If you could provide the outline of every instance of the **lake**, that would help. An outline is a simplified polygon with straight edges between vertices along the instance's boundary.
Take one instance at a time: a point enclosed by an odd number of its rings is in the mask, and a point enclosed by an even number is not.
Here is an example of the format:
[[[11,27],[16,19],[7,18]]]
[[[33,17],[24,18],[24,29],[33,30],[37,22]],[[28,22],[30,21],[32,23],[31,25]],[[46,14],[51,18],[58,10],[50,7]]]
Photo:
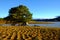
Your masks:
[[[54,27],[60,27],[60,22],[54,22],[51,24],[27,24],[30,26],[44,26],[49,27],[47,26]],[[11,26],[11,24],[0,24],[0,26]],[[16,24],[16,26],[17,26],[17,25]]]
[[[60,22],[54,22],[51,24],[29,24],[29,26],[35,26],[33,25],[38,26],[45,26],[49,27],[47,26],[56,27],[60,27]]]

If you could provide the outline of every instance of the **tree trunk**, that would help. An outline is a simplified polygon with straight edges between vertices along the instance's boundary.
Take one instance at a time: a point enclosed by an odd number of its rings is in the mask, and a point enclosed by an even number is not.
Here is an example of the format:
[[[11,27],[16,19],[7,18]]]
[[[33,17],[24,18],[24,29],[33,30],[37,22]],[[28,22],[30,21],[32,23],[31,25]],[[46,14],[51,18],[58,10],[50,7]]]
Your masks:
[[[23,22],[22,26],[24,26],[28,25],[28,22]]]
[[[28,22],[26,22],[26,25],[28,25]]]

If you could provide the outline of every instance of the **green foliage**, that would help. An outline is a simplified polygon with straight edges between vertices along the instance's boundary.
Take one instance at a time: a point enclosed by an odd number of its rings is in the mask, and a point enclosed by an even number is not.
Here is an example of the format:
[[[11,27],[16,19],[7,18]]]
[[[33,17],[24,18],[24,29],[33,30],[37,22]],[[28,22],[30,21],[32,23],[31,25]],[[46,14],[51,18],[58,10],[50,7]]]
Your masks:
[[[4,18],[0,18],[0,20],[4,20]]]
[[[32,19],[32,15],[27,7],[23,5],[19,5],[19,6],[11,8],[9,11],[9,15],[10,16],[6,17],[6,19],[11,21],[12,23],[12,21],[17,22],[27,22],[31,20]]]

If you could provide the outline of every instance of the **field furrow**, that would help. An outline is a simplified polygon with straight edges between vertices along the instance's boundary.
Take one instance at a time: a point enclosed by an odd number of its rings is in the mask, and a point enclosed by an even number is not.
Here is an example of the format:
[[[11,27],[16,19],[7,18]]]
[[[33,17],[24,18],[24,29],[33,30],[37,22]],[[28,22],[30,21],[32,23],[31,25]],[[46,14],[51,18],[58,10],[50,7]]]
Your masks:
[[[10,26],[8,27],[4,26],[6,27],[2,26],[0,28],[0,40],[59,40],[60,38],[60,28],[53,28],[41,27],[35,27],[23,26]]]

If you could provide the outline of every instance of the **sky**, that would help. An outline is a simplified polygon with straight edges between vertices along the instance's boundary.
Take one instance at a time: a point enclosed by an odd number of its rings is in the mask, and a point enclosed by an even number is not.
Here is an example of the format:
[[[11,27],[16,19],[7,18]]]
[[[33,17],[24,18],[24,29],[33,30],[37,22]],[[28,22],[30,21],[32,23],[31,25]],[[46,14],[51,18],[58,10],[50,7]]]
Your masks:
[[[0,0],[0,18],[3,18],[8,16],[9,12],[8,12],[10,8],[15,7],[20,5],[24,5],[28,7],[30,12],[33,14],[32,17],[34,19],[51,19],[57,17],[55,16],[60,16],[60,0]]]

